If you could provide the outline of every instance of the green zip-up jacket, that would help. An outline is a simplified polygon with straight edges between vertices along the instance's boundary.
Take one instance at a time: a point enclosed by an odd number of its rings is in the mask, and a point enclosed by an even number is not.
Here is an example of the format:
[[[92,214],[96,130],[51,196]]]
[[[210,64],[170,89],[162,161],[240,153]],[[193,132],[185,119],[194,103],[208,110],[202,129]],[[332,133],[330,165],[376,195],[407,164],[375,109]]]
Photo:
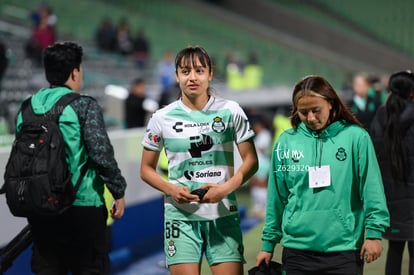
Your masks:
[[[82,167],[85,165],[89,166],[81,183],[73,205],[78,206],[94,206],[98,207],[104,204],[104,184],[106,184],[109,190],[115,199],[124,197],[126,186],[126,182],[121,173],[114,156],[114,152],[106,131],[101,108],[92,97],[82,96],[69,104],[63,111],[59,119],[59,126],[66,144],[67,160],[72,177],[72,183],[75,185],[80,175]],[[58,100],[64,95],[73,92],[71,89],[64,87],[51,88],[41,89],[36,93],[32,97],[31,103],[35,114],[43,114],[49,111]],[[19,112],[16,122],[16,131],[21,130],[22,118],[21,111]]]
[[[283,246],[289,248],[322,252],[330,252],[360,250],[365,238],[381,239],[382,234],[389,225],[389,215],[384,194],[381,176],[373,145],[368,133],[361,127],[338,120],[319,132],[312,131],[302,123],[296,129],[289,129],[281,135],[274,147],[269,180],[266,216],[262,237],[262,250],[273,253],[275,245],[283,239]],[[330,173],[330,185],[325,187],[310,188],[308,167],[316,167],[329,165]]]

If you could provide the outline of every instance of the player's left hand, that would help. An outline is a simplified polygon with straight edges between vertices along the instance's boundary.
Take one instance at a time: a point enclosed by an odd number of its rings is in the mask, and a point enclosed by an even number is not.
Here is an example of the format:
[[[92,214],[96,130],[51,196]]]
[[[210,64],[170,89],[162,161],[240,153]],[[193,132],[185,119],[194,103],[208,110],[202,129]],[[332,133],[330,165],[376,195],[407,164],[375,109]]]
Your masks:
[[[372,262],[376,260],[381,256],[382,250],[382,244],[381,240],[377,239],[366,239],[364,243],[360,252],[360,256],[361,260],[365,260],[366,264]]]
[[[207,189],[208,191],[204,196],[202,200],[200,201],[203,203],[215,203],[221,201],[228,193],[225,184],[218,184],[210,183],[200,187],[203,189]]]

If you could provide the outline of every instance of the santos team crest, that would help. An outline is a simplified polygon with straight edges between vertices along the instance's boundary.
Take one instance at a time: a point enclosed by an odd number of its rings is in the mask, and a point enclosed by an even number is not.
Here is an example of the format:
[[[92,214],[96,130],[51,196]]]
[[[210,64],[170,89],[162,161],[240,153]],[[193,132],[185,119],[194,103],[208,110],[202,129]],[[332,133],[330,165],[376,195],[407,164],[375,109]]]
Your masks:
[[[342,161],[346,160],[347,156],[346,152],[344,148],[340,147],[339,149],[338,147],[338,150],[336,154],[336,158],[340,161]]]
[[[225,129],[225,125],[223,121],[222,122],[222,118],[218,117],[215,117],[212,126],[213,131],[214,131],[218,133],[222,133]]]

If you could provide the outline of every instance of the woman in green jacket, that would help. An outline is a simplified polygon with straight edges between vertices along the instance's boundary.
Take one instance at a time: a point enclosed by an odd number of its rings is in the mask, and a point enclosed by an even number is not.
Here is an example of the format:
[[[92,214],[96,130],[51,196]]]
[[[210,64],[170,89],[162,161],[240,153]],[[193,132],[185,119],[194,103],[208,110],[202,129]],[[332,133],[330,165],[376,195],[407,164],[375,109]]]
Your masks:
[[[262,248],[256,258],[257,267],[262,261],[270,262],[276,244],[283,240],[283,269],[286,275],[319,274],[362,274],[364,258],[367,263],[374,261],[381,255],[382,249],[381,240],[382,234],[389,225],[389,217],[379,168],[370,136],[363,128],[361,124],[343,103],[331,85],[320,76],[308,76],[297,83],[293,91],[291,119],[292,127],[281,135],[274,147],[269,178],[266,217],[262,237]]]

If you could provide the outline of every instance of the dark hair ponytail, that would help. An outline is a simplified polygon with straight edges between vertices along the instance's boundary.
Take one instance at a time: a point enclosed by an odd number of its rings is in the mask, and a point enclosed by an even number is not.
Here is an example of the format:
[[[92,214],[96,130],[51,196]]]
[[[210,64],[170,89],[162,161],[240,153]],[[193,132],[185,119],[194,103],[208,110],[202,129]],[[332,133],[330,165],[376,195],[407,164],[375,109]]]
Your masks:
[[[414,91],[414,74],[409,71],[401,71],[390,76],[388,89],[390,94],[385,105],[386,118],[384,132],[385,150],[390,157],[391,169],[391,174],[397,182],[406,182],[406,178],[408,173],[408,159],[407,152],[403,147],[402,141],[406,135],[407,127],[402,127],[400,123],[400,118],[406,107],[407,100],[410,99],[411,95]]]

